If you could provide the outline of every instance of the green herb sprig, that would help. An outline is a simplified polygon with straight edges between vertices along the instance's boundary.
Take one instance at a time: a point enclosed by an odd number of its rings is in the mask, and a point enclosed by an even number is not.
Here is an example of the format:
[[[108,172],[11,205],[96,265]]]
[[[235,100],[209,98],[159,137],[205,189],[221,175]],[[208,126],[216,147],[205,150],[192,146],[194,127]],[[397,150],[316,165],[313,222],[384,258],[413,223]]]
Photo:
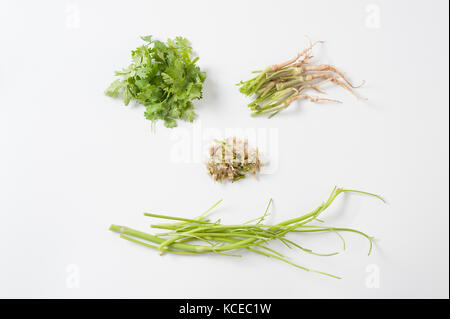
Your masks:
[[[187,39],[178,36],[174,40],[168,39],[166,43],[156,40],[152,40],[151,36],[140,37],[146,43],[132,51],[132,62],[129,67],[114,73],[122,78],[113,81],[105,92],[106,95],[116,98],[121,96],[126,106],[133,100],[146,106],[145,117],[153,123],[158,120],[163,120],[165,126],[171,128],[177,126],[177,120],[193,121],[196,116],[192,101],[201,98],[203,86],[206,76],[196,64],[199,57],[192,59],[192,49]]]
[[[155,214],[145,213],[144,216],[177,221],[173,223],[155,224],[150,226],[154,228],[163,229],[170,231],[154,235],[129,228],[125,226],[111,225],[109,229],[120,234],[120,238],[151,248],[160,252],[160,254],[169,253],[184,255],[193,255],[209,253],[215,253],[228,256],[242,257],[239,255],[231,252],[244,249],[269,257],[274,258],[301,269],[340,279],[340,277],[320,271],[310,269],[292,262],[279,252],[267,246],[269,242],[279,240],[289,248],[295,247],[307,253],[322,256],[330,256],[335,255],[339,252],[323,253],[317,253],[298,244],[285,236],[292,233],[305,234],[319,232],[331,232],[337,234],[343,242],[343,247],[345,251],[345,241],[340,232],[351,232],[356,233],[368,239],[370,245],[369,256],[372,250],[372,238],[361,231],[349,228],[333,227],[322,225],[310,225],[314,221],[324,222],[317,218],[329,207],[338,195],[345,193],[359,193],[376,197],[385,202],[380,196],[366,192],[335,187],[328,199],[310,213],[273,225],[262,224],[267,216],[272,200],[268,204],[265,213],[260,217],[242,224],[230,225],[221,225],[220,220],[212,221],[206,218],[207,214],[222,201],[218,202],[198,217],[192,219]],[[205,244],[195,244],[195,242],[202,242]]]

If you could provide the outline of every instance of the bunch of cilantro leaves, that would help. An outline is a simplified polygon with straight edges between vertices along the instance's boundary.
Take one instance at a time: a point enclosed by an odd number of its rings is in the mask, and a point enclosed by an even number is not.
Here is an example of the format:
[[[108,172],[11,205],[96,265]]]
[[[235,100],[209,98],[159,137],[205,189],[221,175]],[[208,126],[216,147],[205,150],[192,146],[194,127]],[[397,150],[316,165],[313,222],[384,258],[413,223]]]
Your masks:
[[[131,100],[146,106],[145,117],[153,123],[158,120],[163,120],[165,126],[171,128],[177,126],[177,119],[192,122],[196,116],[192,100],[202,98],[202,89],[206,76],[196,64],[198,57],[192,60],[192,50],[187,39],[180,37],[173,39],[168,39],[166,43],[156,40],[152,40],[151,36],[140,37],[146,43],[132,51],[132,64],[128,67],[114,73],[122,78],[113,81],[104,94],[116,98],[121,96],[127,106]]]

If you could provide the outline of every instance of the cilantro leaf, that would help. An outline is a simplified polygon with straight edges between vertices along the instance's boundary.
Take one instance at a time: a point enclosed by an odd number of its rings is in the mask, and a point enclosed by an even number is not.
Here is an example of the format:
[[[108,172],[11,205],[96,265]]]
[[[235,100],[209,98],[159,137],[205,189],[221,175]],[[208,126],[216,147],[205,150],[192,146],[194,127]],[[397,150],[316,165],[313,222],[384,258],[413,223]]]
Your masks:
[[[119,91],[123,86],[122,82],[118,79],[113,82],[112,82],[110,86],[106,89],[105,94],[112,97],[118,97],[119,93]]]
[[[141,38],[142,40],[147,42],[151,42],[151,40],[152,36],[150,35],[148,36],[141,36]]]
[[[152,35],[140,37],[146,43],[131,52],[132,63],[126,68],[114,73],[121,78],[115,80],[106,90],[105,94],[114,98],[121,96],[126,106],[132,101],[145,106],[144,116],[153,123],[159,120],[163,121],[165,126],[171,128],[177,126],[177,120],[193,121],[196,116],[194,109],[193,100],[202,98],[203,83],[207,77],[196,64],[198,57],[192,58],[193,52],[188,40],[182,37],[177,37],[173,40],[169,38],[166,43],[156,40],[152,40]]]

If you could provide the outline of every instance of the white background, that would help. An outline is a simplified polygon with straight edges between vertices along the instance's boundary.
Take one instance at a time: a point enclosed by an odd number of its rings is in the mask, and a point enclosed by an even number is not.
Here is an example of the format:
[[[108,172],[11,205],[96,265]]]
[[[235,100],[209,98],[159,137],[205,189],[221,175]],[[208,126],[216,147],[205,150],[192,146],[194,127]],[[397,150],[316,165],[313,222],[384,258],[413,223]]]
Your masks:
[[[162,1],[6,1],[0,2],[0,297],[52,297],[253,298],[398,298],[448,298],[449,244],[448,57],[448,1]],[[228,223],[244,221],[261,215],[269,198],[274,197],[274,212],[267,222],[276,222],[308,212],[325,200],[334,185],[380,193],[389,201],[388,206],[372,198],[348,194],[338,199],[323,217],[330,225],[355,227],[378,238],[372,255],[367,257],[367,240],[347,233],[347,250],[335,257],[316,257],[275,244],[299,264],[343,276],[342,281],[310,273],[247,251],[242,258],[218,256],[159,256],[157,252],[125,241],[107,230],[112,222],[147,231],[152,220],[142,215],[145,210],[187,217],[196,216],[220,198],[225,200],[212,216]],[[121,102],[102,95],[113,78],[113,71],[129,64],[131,50],[142,43],[138,37],[149,33],[162,40],[179,35],[187,37],[200,58],[199,64],[207,73],[203,100],[196,103],[198,118],[195,125],[184,123],[171,131],[159,123],[153,134],[140,106],[125,107]],[[240,94],[234,83],[250,78],[252,71],[288,59],[308,45],[306,37],[327,42],[313,50],[318,62],[335,64],[357,83],[364,79],[367,85],[356,91],[370,100],[360,102],[341,88],[327,87],[328,97],[340,99],[344,104],[298,102],[274,119],[251,118],[245,104],[250,100]],[[209,128],[274,129],[278,134],[272,155],[278,162],[271,174],[233,184],[214,184],[199,161],[193,160],[197,151],[192,147],[191,161],[180,163],[173,155],[180,132],[191,136],[190,143],[196,144],[194,130]],[[306,246],[324,252],[342,248],[334,235],[310,235],[295,238]],[[375,273],[379,275],[379,288],[367,284]]]

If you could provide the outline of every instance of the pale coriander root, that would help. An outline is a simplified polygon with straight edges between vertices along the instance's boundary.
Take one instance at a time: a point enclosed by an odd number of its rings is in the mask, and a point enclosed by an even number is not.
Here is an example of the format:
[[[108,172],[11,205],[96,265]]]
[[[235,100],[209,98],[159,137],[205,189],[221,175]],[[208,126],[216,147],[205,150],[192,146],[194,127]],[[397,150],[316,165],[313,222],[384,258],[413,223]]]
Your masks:
[[[314,46],[324,41],[317,41],[313,43],[311,41],[309,47],[304,50],[288,61],[270,66],[263,71],[257,72],[259,75],[248,81],[239,83],[241,92],[248,96],[255,95],[255,100],[248,105],[252,112],[252,116],[262,115],[266,114],[272,117],[288,107],[293,101],[306,99],[312,102],[324,101],[335,102],[341,102],[336,100],[327,98],[309,96],[303,91],[311,89],[321,94],[326,94],[320,87],[328,83],[332,83],[343,88],[359,99],[366,100],[356,94],[353,89],[361,87],[365,82],[357,86],[353,85],[342,72],[332,65],[324,64],[315,65],[311,63],[312,58],[311,52]]]

